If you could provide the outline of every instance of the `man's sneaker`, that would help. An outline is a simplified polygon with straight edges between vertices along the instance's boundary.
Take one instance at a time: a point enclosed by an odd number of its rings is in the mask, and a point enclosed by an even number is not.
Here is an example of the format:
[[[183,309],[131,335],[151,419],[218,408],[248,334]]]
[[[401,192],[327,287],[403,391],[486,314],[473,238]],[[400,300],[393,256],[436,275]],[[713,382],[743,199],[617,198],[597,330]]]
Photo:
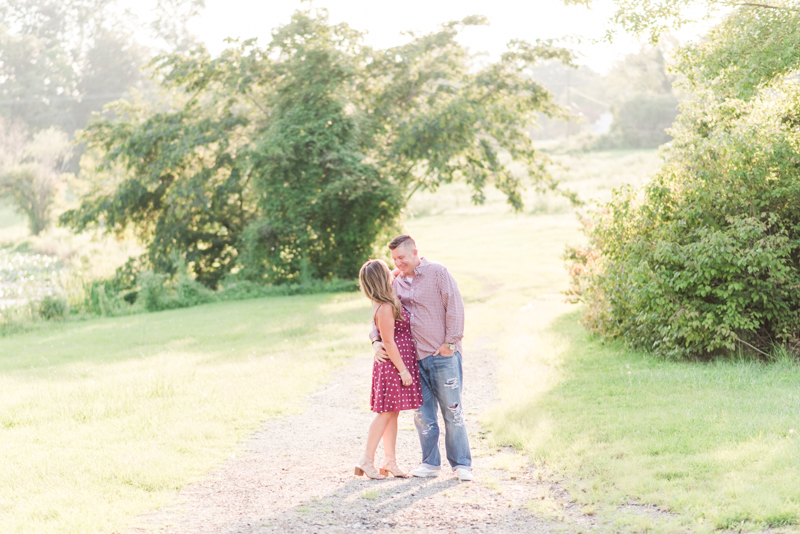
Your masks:
[[[471,469],[464,467],[459,467],[454,470],[456,475],[460,481],[471,481],[474,479],[474,475],[472,473]]]
[[[439,475],[441,471],[441,467],[435,466],[437,467],[426,465],[428,464],[421,464],[410,472],[413,476],[418,477],[435,477]]]

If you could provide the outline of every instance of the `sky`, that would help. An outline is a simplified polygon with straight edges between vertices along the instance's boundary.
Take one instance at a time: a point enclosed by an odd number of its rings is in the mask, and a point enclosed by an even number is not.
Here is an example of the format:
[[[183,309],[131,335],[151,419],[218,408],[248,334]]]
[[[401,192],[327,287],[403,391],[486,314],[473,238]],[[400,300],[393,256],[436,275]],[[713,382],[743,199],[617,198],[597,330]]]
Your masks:
[[[504,50],[508,40],[567,39],[564,44],[580,52],[578,61],[603,74],[619,59],[640,49],[641,42],[622,33],[613,44],[599,42],[606,33],[606,22],[613,11],[611,0],[596,0],[591,10],[581,6],[566,6],[559,0],[315,0],[312,6],[327,9],[333,23],[345,22],[355,29],[367,32],[366,43],[378,49],[400,44],[409,38],[402,33],[409,30],[425,32],[434,31],[442,23],[475,14],[488,16],[491,26],[467,28],[459,39],[475,53],[486,53],[489,59],[496,59]],[[201,17],[193,21],[191,28],[206,44],[214,55],[224,49],[226,37],[256,38],[265,43],[269,41],[271,30],[281,24],[288,22],[293,12],[308,3],[298,0],[206,0],[206,7]],[[122,0],[138,13],[155,4],[155,0]],[[687,28],[677,37],[683,41],[695,38],[704,28]]]

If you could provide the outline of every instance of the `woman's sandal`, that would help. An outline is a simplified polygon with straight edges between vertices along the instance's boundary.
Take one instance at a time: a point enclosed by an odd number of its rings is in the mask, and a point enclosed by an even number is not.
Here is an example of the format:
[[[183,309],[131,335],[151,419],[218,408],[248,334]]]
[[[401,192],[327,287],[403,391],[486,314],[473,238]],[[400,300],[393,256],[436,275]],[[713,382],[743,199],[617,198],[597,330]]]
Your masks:
[[[388,476],[390,473],[393,477],[400,478],[405,478],[410,477],[408,473],[402,471],[397,464],[395,460],[391,460],[386,462],[380,469],[380,473],[385,476]]]
[[[373,463],[368,460],[363,461],[355,466],[354,474],[357,476],[365,476],[371,479],[382,479],[386,478],[382,473],[375,469]]]

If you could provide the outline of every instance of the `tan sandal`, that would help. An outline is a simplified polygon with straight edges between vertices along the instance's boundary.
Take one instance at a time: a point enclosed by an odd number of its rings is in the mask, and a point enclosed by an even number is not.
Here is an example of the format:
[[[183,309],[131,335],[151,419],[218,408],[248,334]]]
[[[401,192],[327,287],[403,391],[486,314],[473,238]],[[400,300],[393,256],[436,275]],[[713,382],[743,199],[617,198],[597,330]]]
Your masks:
[[[395,460],[389,460],[384,463],[383,467],[381,467],[380,472],[382,475],[387,476],[390,474],[394,477],[399,478],[408,478],[409,474],[401,470],[397,464]]]
[[[373,462],[371,462],[367,459],[362,459],[361,463],[355,466],[354,474],[357,476],[365,476],[371,479],[382,479],[386,478],[382,473],[375,469]]]

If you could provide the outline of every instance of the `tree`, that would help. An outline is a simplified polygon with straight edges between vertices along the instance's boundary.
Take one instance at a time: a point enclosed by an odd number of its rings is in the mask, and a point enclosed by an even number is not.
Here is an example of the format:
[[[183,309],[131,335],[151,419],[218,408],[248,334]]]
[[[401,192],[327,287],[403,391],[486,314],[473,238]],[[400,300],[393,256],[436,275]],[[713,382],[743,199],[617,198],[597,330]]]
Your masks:
[[[54,128],[39,131],[29,139],[20,123],[0,123],[0,153],[3,157],[0,163],[0,195],[11,198],[19,210],[28,217],[32,235],[38,235],[52,223],[53,209],[57,194],[66,186],[65,170],[73,149],[66,134]]]
[[[71,135],[85,126],[91,113],[101,111],[104,105],[125,96],[134,88],[142,89],[145,80],[142,71],[152,53],[134,39],[134,32],[140,25],[122,10],[117,0],[0,0],[0,116],[25,122],[34,130],[55,126]],[[203,8],[203,0],[160,0],[157,6],[157,19],[149,25],[154,35],[165,44],[165,51],[183,50],[195,41],[187,29],[188,22]]]
[[[668,72],[664,51],[661,46],[645,46],[637,53],[628,55],[621,61],[615,63],[608,75],[609,93],[616,95],[611,108],[614,119],[608,134],[599,140],[598,146],[620,148],[654,148],[670,141],[672,137],[665,131],[673,122],[677,114],[678,97],[673,91],[673,76]]]
[[[736,347],[768,356],[778,344],[795,354],[800,353],[800,299],[796,290],[800,282],[800,221],[796,207],[800,201],[800,96],[794,76],[800,61],[800,6],[793,2],[739,3],[704,40],[679,50],[675,67],[690,94],[672,130],[674,141],[663,152],[664,164],[643,191],[619,191],[608,205],[598,207],[587,226],[589,245],[567,251],[573,276],[573,298],[587,302],[586,325],[604,335],[621,337],[633,345],[675,358],[730,354]],[[686,2],[661,3],[673,16]],[[645,10],[654,6],[643,0],[634,4]]]
[[[792,3],[779,0],[750,1],[742,0],[613,0],[617,8],[610,20],[612,24],[605,38],[612,41],[619,29],[637,35],[647,34],[654,43],[664,34],[695,22],[709,20],[715,15],[732,11],[741,7],[762,10],[793,10]],[[562,0],[566,5],[583,5],[589,8],[598,0]]]
[[[155,16],[150,24],[153,33],[166,43],[166,50],[174,52],[184,52],[199,44],[196,36],[192,35],[188,29],[190,21],[200,15],[205,6],[205,0],[158,0],[155,10]]]
[[[530,70],[532,78],[545,86],[553,95],[554,101],[569,111],[573,116],[569,119],[558,118],[548,119],[545,115],[540,116],[532,135],[537,139],[552,139],[567,136],[587,130],[609,110],[608,101],[610,97],[607,81],[605,77],[586,66],[575,67],[557,60],[545,61]]]
[[[464,180],[473,186],[475,201],[482,201],[484,188],[492,184],[503,190],[514,208],[521,208],[521,189],[527,179],[540,188],[555,188],[526,132],[540,111],[552,116],[560,112],[545,88],[528,77],[525,70],[542,60],[557,58],[570,62],[572,54],[549,43],[512,42],[500,61],[476,71],[467,52],[455,39],[464,27],[485,22],[479,16],[444,25],[437,33],[415,36],[406,45],[378,51],[365,46],[359,33],[344,25],[330,25],[325,10],[296,12],[289,23],[277,29],[266,48],[248,40],[212,59],[204,49],[160,57],[154,65],[172,99],[155,107],[123,101],[114,108],[116,116],[92,123],[82,139],[105,154],[106,165],[123,164],[128,173],[112,186],[98,187],[83,199],[81,206],[61,219],[78,231],[102,220],[110,232],[134,226],[148,244],[147,261],[158,270],[170,271],[169,255],[177,250],[203,283],[212,287],[230,273],[272,283],[312,278],[355,277],[358,265],[369,255],[377,237],[391,229],[413,192],[455,180]],[[523,175],[510,172],[511,160],[525,168]]]

